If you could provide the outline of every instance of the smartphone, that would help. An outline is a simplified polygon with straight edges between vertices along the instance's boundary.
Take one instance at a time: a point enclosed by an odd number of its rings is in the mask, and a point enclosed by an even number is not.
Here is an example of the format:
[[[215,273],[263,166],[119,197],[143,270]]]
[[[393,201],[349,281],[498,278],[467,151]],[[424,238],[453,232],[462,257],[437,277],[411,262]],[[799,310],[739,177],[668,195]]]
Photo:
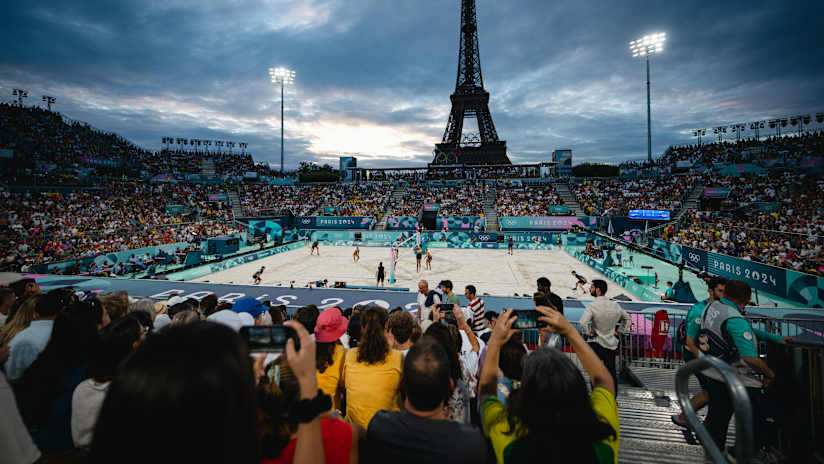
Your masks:
[[[453,304],[438,304],[437,308],[440,313],[440,317],[444,324],[450,324],[458,326],[457,319],[453,311]]]
[[[251,353],[283,353],[288,340],[293,338],[296,350],[300,350],[299,341],[296,332],[292,328],[280,325],[276,326],[249,326],[241,327],[239,334],[245,341]]]
[[[542,328],[547,326],[546,322],[544,322],[538,319],[541,315],[537,310],[531,309],[532,310],[514,310],[514,315],[518,316],[512,327],[515,329],[529,329]]]

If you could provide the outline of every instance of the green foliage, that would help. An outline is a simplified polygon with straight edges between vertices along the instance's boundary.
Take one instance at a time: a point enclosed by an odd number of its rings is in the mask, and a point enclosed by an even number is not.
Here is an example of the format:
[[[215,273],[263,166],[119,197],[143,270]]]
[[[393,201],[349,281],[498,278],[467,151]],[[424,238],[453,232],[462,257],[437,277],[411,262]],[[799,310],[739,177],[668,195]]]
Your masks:
[[[339,170],[334,169],[329,164],[325,164],[322,166],[304,161],[300,163],[298,170],[298,174],[300,178],[300,182],[334,182],[339,180]]]
[[[604,163],[584,163],[572,167],[573,176],[578,177],[617,177],[619,174],[619,167],[615,165]]]

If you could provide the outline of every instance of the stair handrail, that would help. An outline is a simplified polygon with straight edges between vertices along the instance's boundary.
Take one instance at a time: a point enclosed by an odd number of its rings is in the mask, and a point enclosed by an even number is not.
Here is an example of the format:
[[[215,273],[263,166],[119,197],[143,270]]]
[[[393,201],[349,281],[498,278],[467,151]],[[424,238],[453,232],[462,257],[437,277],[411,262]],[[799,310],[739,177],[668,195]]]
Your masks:
[[[690,376],[706,369],[716,369],[722,377],[730,395],[734,410],[736,425],[736,462],[743,463],[749,463],[754,455],[755,444],[753,426],[754,422],[752,409],[746,389],[730,365],[713,356],[701,356],[678,369],[675,381],[677,398],[687,422],[715,464],[727,464],[728,461],[715,442],[704,424],[698,417],[690,402],[689,381]]]

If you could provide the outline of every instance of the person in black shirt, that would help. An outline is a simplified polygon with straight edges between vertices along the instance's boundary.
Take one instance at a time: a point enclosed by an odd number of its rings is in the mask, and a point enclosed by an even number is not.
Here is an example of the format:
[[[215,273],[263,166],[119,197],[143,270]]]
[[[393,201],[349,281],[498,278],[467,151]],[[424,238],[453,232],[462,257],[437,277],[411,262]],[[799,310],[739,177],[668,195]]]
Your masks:
[[[445,462],[452,464],[479,464],[487,462],[487,446],[479,429],[446,419],[443,407],[455,385],[450,375],[450,363],[445,349],[434,338],[426,335],[411,347],[404,361],[403,372],[400,388],[404,403],[403,411],[378,411],[370,421],[361,462],[374,463],[411,464]]]
[[[556,310],[562,314],[563,314],[563,301],[558,295],[551,292],[551,283],[549,279],[545,277],[542,277],[537,280],[537,288],[538,292],[544,293],[547,297],[549,301]]]
[[[382,263],[383,262],[380,262],[378,267],[376,276],[377,280],[376,286],[383,286],[384,284],[385,273],[385,269]]]

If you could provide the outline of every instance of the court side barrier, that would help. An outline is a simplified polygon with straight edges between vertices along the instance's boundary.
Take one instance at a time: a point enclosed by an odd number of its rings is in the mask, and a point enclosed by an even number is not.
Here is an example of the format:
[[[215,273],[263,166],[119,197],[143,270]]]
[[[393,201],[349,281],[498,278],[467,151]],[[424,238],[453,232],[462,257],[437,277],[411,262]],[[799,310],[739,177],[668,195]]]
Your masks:
[[[749,463],[754,455],[755,449],[753,412],[746,389],[730,365],[712,356],[705,356],[689,362],[677,370],[675,382],[676,391],[679,404],[691,428],[715,464],[725,464],[729,462],[712,438],[703,421],[699,419],[690,402],[689,377],[706,369],[713,369],[718,371],[724,379],[735,412],[736,428],[736,462],[743,463]]]
[[[205,276],[206,275],[225,270],[244,264],[277,254],[307,246],[307,241],[299,241],[256,252],[255,252],[192,268],[172,273],[166,275],[166,278],[171,281],[186,281]]]

